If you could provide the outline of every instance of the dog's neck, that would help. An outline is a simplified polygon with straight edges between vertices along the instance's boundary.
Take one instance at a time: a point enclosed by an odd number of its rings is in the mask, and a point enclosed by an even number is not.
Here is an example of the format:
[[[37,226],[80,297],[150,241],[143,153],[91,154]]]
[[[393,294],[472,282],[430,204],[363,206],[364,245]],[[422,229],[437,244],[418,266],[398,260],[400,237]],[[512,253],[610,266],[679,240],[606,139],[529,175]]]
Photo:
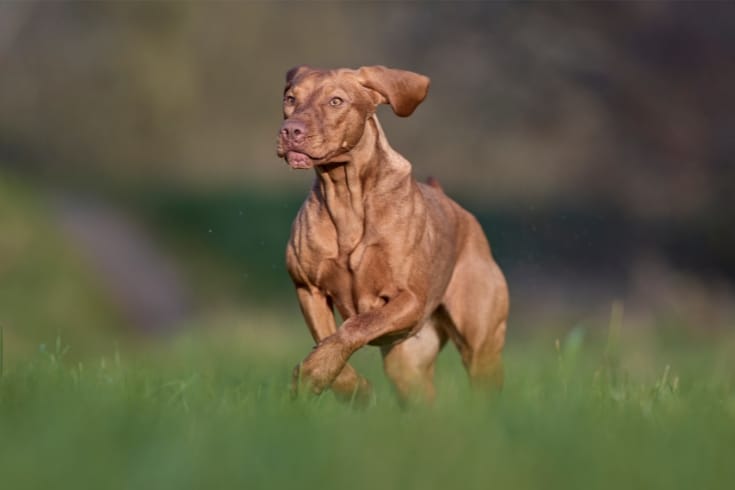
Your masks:
[[[345,163],[329,164],[317,167],[314,191],[325,205],[337,231],[339,254],[349,254],[358,244],[364,233],[366,224],[372,211],[381,211],[380,204],[387,205],[401,199],[411,188],[411,164],[390,146],[376,115],[372,114],[366,122],[363,134],[359,142],[348,154],[349,160]]]

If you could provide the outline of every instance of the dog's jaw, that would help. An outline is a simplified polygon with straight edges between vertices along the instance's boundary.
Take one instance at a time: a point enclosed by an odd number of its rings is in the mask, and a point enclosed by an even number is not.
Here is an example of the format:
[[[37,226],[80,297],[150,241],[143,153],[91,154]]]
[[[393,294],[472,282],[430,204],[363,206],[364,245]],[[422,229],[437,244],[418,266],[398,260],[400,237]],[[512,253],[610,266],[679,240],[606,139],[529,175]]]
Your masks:
[[[296,169],[309,169],[314,166],[314,162],[311,157],[304,153],[292,150],[287,152],[285,156],[287,162],[291,168]]]

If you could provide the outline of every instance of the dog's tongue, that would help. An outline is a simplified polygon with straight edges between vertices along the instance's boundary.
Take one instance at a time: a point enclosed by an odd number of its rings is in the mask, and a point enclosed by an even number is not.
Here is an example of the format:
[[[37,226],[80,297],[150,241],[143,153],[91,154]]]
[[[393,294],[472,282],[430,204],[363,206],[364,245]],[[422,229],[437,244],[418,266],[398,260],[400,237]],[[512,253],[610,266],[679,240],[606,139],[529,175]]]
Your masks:
[[[313,166],[313,162],[311,158],[305,154],[299,152],[293,151],[289,151],[287,154],[287,159],[288,163],[292,168],[297,169],[308,169]]]

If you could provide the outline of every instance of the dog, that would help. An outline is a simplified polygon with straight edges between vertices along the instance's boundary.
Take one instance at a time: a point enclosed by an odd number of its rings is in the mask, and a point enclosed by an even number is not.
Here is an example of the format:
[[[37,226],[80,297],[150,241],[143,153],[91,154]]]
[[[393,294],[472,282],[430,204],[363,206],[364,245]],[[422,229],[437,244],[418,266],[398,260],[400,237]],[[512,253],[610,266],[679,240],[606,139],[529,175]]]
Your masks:
[[[314,169],[315,181],[293,224],[286,254],[287,269],[295,286],[300,307],[316,346],[295,369],[292,388],[318,394],[329,388],[341,399],[364,401],[371,398],[371,384],[347,362],[352,354],[368,344],[381,348],[385,373],[393,384],[401,401],[435,399],[434,370],[436,357],[449,338],[456,345],[473,386],[501,389],[503,381],[502,349],[504,345],[510,297],[504,276],[493,258],[488,242],[476,218],[447,196],[435,180],[419,184],[412,176],[411,164],[390,146],[376,115],[378,104],[389,104],[396,116],[409,117],[428,94],[430,78],[413,72],[377,66],[328,70],[299,66],[287,71],[283,102],[283,122],[278,135],[277,154],[294,169]],[[334,309],[343,321],[338,329]]]

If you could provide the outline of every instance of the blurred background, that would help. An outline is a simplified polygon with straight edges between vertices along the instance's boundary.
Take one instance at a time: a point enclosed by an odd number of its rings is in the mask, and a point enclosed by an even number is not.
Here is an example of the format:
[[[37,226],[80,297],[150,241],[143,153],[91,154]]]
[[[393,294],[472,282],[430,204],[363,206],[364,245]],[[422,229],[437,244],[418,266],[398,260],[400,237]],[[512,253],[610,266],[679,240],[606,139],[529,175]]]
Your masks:
[[[161,2],[67,3],[26,1],[0,4],[0,325],[4,332],[7,363],[21,358],[61,334],[75,356],[91,355],[118,343],[133,348],[164,344],[180,332],[207,331],[243,341],[277,333],[310,345],[284,265],[284,249],[293,217],[309,188],[313,173],[292,171],[274,155],[284,76],[291,66],[346,67],[379,64],[422,72],[433,79],[429,97],[410,119],[398,119],[386,108],[379,113],[393,146],[412,162],[417,178],[436,177],[450,195],[478,216],[508,277],[512,295],[511,339],[548,330],[609,324],[612,304],[633,328],[675,331],[689,339],[732,329],[735,317],[735,5],[724,3],[664,2],[576,3],[411,3]]]

